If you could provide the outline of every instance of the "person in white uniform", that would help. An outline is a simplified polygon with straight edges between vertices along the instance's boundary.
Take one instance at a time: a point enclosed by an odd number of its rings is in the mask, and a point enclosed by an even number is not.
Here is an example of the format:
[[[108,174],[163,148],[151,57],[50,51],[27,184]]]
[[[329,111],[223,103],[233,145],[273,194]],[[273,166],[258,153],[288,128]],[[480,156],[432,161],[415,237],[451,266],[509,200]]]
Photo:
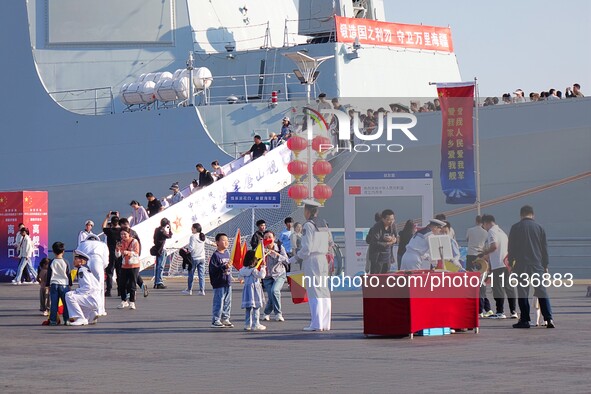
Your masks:
[[[406,251],[402,258],[401,265],[401,270],[412,270],[429,269],[432,260],[429,251],[429,239],[431,236],[440,234],[442,229],[445,225],[445,222],[437,219],[431,219],[428,225],[422,229],[417,231],[406,246]]]
[[[109,263],[109,253],[108,246],[95,235],[93,234],[89,236],[79,245],[77,250],[82,252],[88,256],[89,258],[87,266],[98,281],[99,283],[100,295],[98,298],[98,316],[107,316],[105,308],[105,270]]]
[[[80,232],[78,238],[78,245],[79,245],[91,235],[94,235],[92,231],[92,230],[94,226],[94,222],[91,220],[87,220],[85,223],[85,229],[81,231]]]
[[[298,259],[303,260],[302,264],[305,277],[311,279],[303,281],[306,287],[311,316],[311,324],[303,329],[305,331],[328,331],[331,327],[331,303],[330,292],[328,286],[328,264],[326,256],[328,249],[328,232],[320,230],[314,222],[317,215],[317,211],[320,204],[312,200],[304,200],[304,215],[307,221],[303,224],[303,231],[300,250],[290,259],[290,263],[296,263]]]
[[[70,317],[69,324],[74,326],[78,326],[90,324],[94,324],[98,318],[98,300],[101,296],[99,282],[87,265],[90,256],[79,250],[74,250],[74,266],[78,269],[77,274],[78,282],[79,286],[76,290],[66,293],[66,303]]]

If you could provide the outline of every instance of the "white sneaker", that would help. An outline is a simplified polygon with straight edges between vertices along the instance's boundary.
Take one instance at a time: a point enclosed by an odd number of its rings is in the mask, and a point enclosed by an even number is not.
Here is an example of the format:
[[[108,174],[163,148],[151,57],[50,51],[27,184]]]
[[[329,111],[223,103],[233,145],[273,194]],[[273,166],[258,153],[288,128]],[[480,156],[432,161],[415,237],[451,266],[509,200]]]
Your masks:
[[[303,331],[320,331],[320,329],[318,329],[308,326],[309,327],[305,327],[304,326]]]
[[[136,308],[135,302],[129,302],[129,305],[130,309],[135,310]]]
[[[232,328],[235,326],[228,320],[222,320],[221,322],[224,327],[228,328]]]
[[[92,311],[89,316],[89,323],[87,324],[92,325],[97,324],[99,316],[97,311]]]
[[[200,290],[198,294],[198,295],[202,296],[205,296],[205,291],[204,290]]]
[[[507,318],[505,314],[503,313],[497,313],[492,315],[488,318],[493,319],[505,319]]]
[[[493,314],[494,316],[494,312],[491,310],[484,312],[483,315],[484,318],[488,318],[492,316]]]
[[[252,331],[251,326],[246,326],[245,324],[244,330],[247,331],[251,331],[251,329]]]
[[[261,320],[266,321],[270,321],[270,315],[264,314]]]
[[[79,318],[74,321],[69,321],[69,325],[72,326],[79,326],[88,325],[88,320],[83,318]]]
[[[254,327],[254,330],[259,331],[261,331],[266,330],[266,326],[259,324]]]
[[[284,322],[285,320],[282,315],[283,314],[277,314],[275,318],[276,321],[279,322]]]
[[[514,313],[511,313],[510,318],[513,319],[518,319],[518,314],[516,312],[512,312]]]
[[[120,305],[117,306],[118,309],[123,309],[129,307],[129,303],[126,301],[121,301]]]
[[[192,290],[190,290],[186,289],[182,291],[182,294],[187,295],[192,295]]]
[[[44,311],[43,314],[43,316],[48,316],[49,315],[48,311]]]

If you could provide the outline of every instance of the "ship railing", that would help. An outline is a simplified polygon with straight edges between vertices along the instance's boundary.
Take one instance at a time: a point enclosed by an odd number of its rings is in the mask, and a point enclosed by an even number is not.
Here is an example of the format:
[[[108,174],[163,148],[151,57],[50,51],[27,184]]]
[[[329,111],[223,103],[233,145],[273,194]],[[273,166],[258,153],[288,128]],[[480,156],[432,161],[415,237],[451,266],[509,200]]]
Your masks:
[[[103,115],[114,114],[115,112],[112,87],[97,87],[95,88],[68,90],[49,92],[54,101],[67,110],[84,115]]]
[[[214,82],[209,89],[209,104],[225,104],[257,102],[270,102],[275,91],[277,96],[277,101],[286,101],[306,99],[306,90],[297,78],[293,73],[266,73],[264,74],[247,74],[241,75],[219,76],[214,76]],[[313,84],[313,90],[314,98],[316,95],[316,86]]]

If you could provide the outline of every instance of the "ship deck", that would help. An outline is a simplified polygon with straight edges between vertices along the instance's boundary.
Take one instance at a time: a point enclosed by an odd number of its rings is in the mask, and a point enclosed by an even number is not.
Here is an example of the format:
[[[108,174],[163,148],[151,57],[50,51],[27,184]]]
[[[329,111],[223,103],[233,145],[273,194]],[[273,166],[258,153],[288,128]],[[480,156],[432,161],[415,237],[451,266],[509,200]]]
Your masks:
[[[140,298],[136,311],[116,309],[118,298],[107,299],[108,315],[95,326],[75,327],[44,327],[38,307],[38,286],[0,285],[0,329],[3,341],[0,367],[2,378],[1,391],[7,393],[54,392],[247,392],[457,392],[458,388],[488,392],[558,392],[566,389],[570,392],[589,392],[588,362],[591,332],[587,329],[591,315],[591,298],[585,298],[586,285],[555,289],[551,293],[556,329],[537,328],[518,330],[509,328],[516,320],[481,320],[481,332],[477,335],[472,332],[435,337],[395,338],[366,338],[362,332],[362,300],[359,292],[333,292],[333,330],[325,333],[307,333],[300,331],[308,322],[308,304],[293,305],[285,289],[283,294],[285,323],[267,322],[267,332],[243,332],[243,312],[240,308],[241,288],[236,284],[233,294],[233,329],[210,329],[211,290],[204,297],[180,295],[185,281],[170,279],[166,290],[152,291],[148,299]]]

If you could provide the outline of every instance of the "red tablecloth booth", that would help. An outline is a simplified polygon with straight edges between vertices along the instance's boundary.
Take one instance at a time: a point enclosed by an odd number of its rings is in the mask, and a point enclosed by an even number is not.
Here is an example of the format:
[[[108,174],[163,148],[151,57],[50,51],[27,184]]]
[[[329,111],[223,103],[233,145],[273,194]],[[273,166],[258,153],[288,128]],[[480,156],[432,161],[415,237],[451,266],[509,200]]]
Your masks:
[[[474,329],[478,333],[479,321],[478,310],[480,273],[474,272],[453,273],[449,272],[414,271],[389,274],[369,275],[363,286],[363,300],[364,334],[369,335],[396,336],[411,335],[423,329],[445,327]],[[392,287],[392,283],[398,284]]]

